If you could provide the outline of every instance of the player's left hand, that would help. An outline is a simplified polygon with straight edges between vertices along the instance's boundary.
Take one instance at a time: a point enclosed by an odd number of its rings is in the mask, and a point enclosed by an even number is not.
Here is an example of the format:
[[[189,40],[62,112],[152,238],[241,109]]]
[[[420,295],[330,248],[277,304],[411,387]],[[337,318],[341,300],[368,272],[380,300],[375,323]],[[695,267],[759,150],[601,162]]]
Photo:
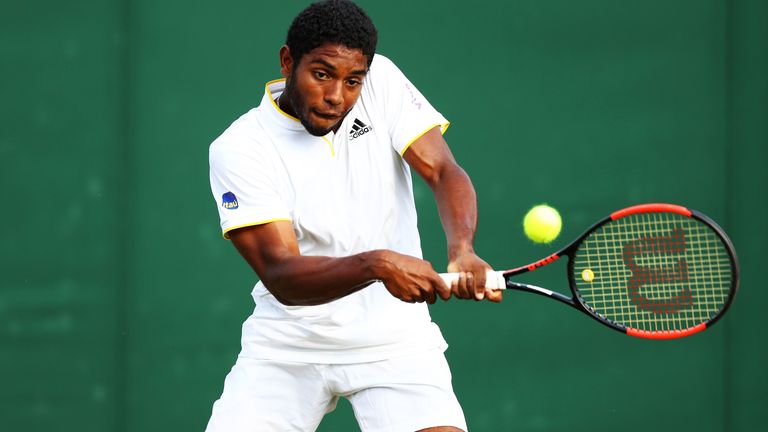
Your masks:
[[[451,289],[452,293],[456,298],[481,300],[486,299],[493,302],[501,302],[503,297],[503,291],[499,290],[485,289],[486,270],[492,270],[491,266],[473,252],[466,252],[453,257],[448,265],[447,271],[453,273],[459,273],[459,279],[451,284]]]

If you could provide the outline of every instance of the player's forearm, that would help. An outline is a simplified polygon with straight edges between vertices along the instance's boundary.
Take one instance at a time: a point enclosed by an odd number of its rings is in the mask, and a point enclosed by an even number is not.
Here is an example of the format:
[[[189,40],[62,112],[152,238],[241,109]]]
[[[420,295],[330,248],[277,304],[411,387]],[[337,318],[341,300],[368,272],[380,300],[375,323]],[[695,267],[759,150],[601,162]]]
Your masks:
[[[345,257],[311,256],[301,254],[290,221],[276,221],[229,231],[230,239],[243,257],[259,276],[266,287],[280,302],[289,305],[316,305],[326,303],[348,295],[365,287],[375,280],[381,280],[392,295],[404,301],[411,302],[423,301],[434,302],[436,296],[446,299],[450,297],[450,291],[429,263],[419,258],[398,253],[391,250],[375,250]]]
[[[473,252],[473,245],[477,222],[477,200],[475,190],[468,176],[462,168],[455,164],[450,164],[443,171],[436,182],[430,184],[436,199],[441,221],[446,235],[449,260],[461,254],[468,252]]]
[[[385,272],[387,251],[371,251],[350,256],[337,258],[322,256],[289,256],[269,265],[269,271],[262,276],[262,281],[277,300],[286,305],[317,305],[327,303],[353,293],[367,286],[374,281],[381,278]]]

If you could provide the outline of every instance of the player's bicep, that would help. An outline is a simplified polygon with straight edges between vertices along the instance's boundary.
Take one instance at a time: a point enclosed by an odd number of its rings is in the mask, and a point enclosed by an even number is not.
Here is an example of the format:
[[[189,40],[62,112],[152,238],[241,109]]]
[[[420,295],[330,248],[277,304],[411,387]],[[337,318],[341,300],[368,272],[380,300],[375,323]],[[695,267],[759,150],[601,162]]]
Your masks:
[[[268,223],[236,229],[229,232],[229,237],[236,248],[262,280],[270,280],[274,275],[275,271],[279,270],[281,262],[286,259],[300,255],[298,244],[291,222],[287,221],[277,221]]]
[[[410,145],[402,156],[405,161],[432,187],[438,183],[446,169],[455,166],[456,162],[450,150],[441,133],[440,127],[436,126],[425,133],[418,138]]]

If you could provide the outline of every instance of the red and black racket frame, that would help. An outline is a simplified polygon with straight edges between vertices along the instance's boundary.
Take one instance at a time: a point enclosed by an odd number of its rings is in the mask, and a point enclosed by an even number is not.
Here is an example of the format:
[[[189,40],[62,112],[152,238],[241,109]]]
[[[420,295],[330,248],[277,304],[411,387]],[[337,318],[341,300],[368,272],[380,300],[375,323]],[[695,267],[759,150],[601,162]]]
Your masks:
[[[636,337],[650,339],[675,339],[691,335],[702,331],[710,327],[722,317],[731,305],[738,289],[739,273],[738,260],[732,242],[721,227],[711,219],[698,211],[674,204],[643,204],[626,208],[612,213],[608,216],[593,225],[574,241],[557,252],[531,264],[502,272],[506,283],[506,288],[529,292],[549,297],[575,308],[587,314],[599,322],[613,329],[625,334]],[[690,328],[679,330],[652,331],[636,329],[624,326],[602,317],[583,302],[579,294],[574,273],[574,255],[583,241],[602,226],[613,221],[633,214],[669,212],[696,219],[713,229],[727,250],[730,258],[732,283],[730,291],[722,309],[707,321]],[[533,285],[511,281],[512,277],[534,271],[558,260],[564,256],[568,256],[568,280],[572,298],[555,291],[547,290]]]

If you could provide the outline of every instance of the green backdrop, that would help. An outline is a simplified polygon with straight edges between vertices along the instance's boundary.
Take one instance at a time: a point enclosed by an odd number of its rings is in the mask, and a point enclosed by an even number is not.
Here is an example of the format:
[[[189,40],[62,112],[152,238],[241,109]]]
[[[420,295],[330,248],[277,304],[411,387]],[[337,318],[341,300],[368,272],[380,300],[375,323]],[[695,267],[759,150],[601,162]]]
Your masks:
[[[361,0],[380,30],[380,51],[392,58],[453,125],[445,136],[478,189],[480,220],[476,249],[496,267],[526,263],[552,252],[523,238],[520,220],[528,207],[544,201],[560,209],[565,224],[558,248],[614,209],[641,202],[674,202],[702,211],[720,222],[735,242],[742,264],[742,286],[730,314],[710,331],[679,341],[653,342],[624,337],[571,310],[537,296],[508,292],[503,305],[453,301],[430,308],[448,340],[455,387],[473,431],[751,431],[768,426],[768,343],[759,323],[768,297],[761,271],[768,205],[768,3],[761,0],[547,0],[414,2]],[[136,0],[32,0],[4,5],[0,20],[0,181],[5,194],[0,229],[0,429],[12,431],[202,431],[239,348],[240,325],[253,308],[249,292],[256,278],[229,243],[221,239],[215,205],[208,188],[207,146],[231,121],[261,100],[264,82],[279,76],[277,52],[291,19],[307,2]],[[444,240],[429,189],[415,182],[425,254],[440,270],[446,265]],[[348,403],[324,419],[320,431],[357,431]],[[564,291],[564,262],[525,279]]]

